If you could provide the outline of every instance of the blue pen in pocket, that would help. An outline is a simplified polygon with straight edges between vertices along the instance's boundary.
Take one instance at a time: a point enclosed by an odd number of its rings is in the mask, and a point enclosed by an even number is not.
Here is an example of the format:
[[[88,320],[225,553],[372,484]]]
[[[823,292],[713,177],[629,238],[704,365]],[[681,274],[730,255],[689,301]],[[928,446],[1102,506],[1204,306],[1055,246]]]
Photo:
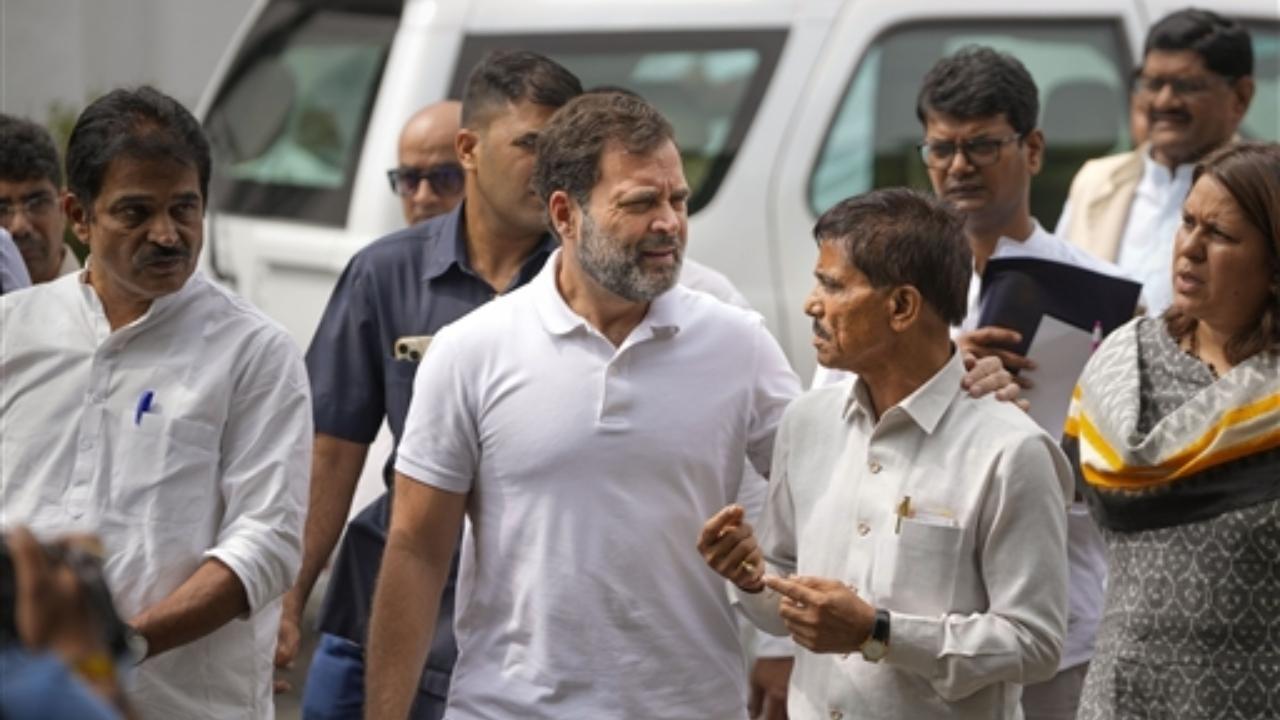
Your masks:
[[[151,410],[155,393],[151,390],[145,390],[139,398],[135,411],[135,425],[140,425],[141,421],[143,415]]]

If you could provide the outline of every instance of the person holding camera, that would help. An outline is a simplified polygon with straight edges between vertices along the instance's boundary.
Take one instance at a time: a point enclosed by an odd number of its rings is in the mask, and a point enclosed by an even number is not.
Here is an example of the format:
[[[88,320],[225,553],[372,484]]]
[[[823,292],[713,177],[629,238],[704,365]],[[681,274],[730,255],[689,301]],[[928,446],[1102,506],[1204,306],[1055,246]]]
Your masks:
[[[68,538],[43,548],[25,527],[16,529],[0,540],[0,717],[11,720],[115,720],[127,714],[116,667],[129,653],[122,641],[122,628],[101,578],[101,562],[88,539]]]

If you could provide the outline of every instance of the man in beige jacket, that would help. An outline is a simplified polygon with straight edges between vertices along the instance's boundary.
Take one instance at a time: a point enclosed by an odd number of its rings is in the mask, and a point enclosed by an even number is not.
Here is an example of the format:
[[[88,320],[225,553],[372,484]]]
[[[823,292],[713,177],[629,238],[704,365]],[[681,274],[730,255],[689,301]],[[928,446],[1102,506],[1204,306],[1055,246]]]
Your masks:
[[[1170,14],[1153,25],[1145,42],[1143,65],[1134,78],[1134,100],[1146,114],[1149,128],[1148,140],[1134,151],[1087,162],[1075,177],[1055,234],[1099,257],[1116,263],[1126,274],[1144,283],[1143,295],[1151,315],[1163,312],[1171,300],[1170,274],[1172,242],[1195,163],[1213,149],[1232,140],[1254,94],[1252,41],[1243,26],[1208,10],[1187,9]]]

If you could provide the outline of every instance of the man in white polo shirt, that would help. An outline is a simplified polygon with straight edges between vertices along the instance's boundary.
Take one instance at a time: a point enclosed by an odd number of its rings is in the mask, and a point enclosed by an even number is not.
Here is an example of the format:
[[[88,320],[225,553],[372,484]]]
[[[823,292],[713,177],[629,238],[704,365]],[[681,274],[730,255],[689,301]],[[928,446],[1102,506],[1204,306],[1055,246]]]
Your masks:
[[[762,474],[769,466],[774,431],[786,403],[799,392],[798,382],[760,317],[676,285],[685,246],[688,191],[670,124],[642,100],[619,94],[589,94],[569,102],[540,134],[535,184],[563,245],[531,283],[438,332],[419,370],[397,463],[395,504],[374,606],[368,658],[369,717],[404,717],[429,639],[430,624],[464,512],[471,522],[464,539],[455,619],[459,651],[447,713],[450,718],[743,718],[746,676],[734,616],[722,583],[690,546],[705,517],[736,497],[746,457]]]

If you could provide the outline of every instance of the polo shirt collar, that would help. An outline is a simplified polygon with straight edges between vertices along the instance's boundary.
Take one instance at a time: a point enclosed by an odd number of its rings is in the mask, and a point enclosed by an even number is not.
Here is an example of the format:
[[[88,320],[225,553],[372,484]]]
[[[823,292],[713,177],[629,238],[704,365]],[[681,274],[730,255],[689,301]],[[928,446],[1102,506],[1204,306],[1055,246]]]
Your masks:
[[[951,357],[938,372],[898,404],[881,413],[881,420],[900,414],[909,418],[927,434],[932,434],[960,390],[961,382],[965,372],[962,355],[953,345]],[[843,416],[847,421],[855,412],[864,413],[869,419],[874,417],[868,386],[860,376],[853,383],[843,411]]]
[[[555,335],[566,335],[578,329],[587,327],[587,321],[571,309],[558,289],[556,279],[562,251],[557,247],[547,260],[539,274],[530,283],[538,315],[547,331]],[[632,337],[637,337],[636,332],[648,328],[650,337],[667,337],[679,332],[679,305],[677,294],[682,290],[678,284],[651,301],[648,311],[636,329],[632,331]]]

